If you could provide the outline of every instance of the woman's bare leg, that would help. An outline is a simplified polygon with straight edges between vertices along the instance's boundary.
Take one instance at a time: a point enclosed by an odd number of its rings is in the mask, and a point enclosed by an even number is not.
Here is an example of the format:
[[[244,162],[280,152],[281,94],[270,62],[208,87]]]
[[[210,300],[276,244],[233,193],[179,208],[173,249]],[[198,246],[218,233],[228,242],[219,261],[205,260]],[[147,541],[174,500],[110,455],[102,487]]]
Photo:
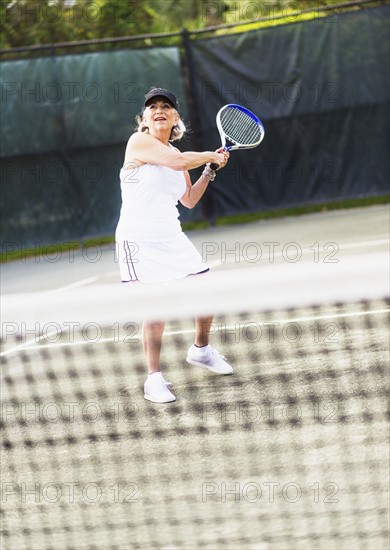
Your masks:
[[[146,358],[148,371],[151,374],[160,371],[160,357],[162,341],[165,323],[160,321],[155,322],[145,321],[142,327],[143,347]]]
[[[195,323],[196,328],[195,341],[195,345],[199,347],[209,345],[209,339],[210,331],[212,324],[213,320],[213,316],[209,316],[203,317],[196,318]]]

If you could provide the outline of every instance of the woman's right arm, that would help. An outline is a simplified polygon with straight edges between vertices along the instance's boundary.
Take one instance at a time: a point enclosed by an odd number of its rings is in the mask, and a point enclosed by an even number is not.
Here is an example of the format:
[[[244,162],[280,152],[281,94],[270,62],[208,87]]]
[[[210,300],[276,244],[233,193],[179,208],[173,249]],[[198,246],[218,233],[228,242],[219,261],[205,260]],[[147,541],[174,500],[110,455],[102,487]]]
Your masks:
[[[184,171],[199,167],[207,163],[213,163],[222,164],[224,160],[224,156],[219,153],[209,151],[201,152],[180,152],[170,147],[166,146],[157,139],[145,133],[137,132],[132,135],[129,140],[127,145],[125,157],[125,164],[138,161],[142,163],[151,164],[162,165],[178,171]]]

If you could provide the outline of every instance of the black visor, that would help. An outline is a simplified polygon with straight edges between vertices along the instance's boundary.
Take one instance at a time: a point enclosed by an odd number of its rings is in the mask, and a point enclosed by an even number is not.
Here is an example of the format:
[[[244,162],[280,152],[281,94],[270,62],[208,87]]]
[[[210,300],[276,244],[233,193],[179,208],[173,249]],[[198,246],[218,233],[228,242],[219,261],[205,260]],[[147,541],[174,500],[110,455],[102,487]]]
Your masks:
[[[179,110],[179,104],[177,99],[175,95],[171,92],[165,89],[161,88],[152,88],[145,97],[144,107],[145,105],[145,108],[149,102],[154,98],[158,97],[162,97],[168,100],[176,110]]]

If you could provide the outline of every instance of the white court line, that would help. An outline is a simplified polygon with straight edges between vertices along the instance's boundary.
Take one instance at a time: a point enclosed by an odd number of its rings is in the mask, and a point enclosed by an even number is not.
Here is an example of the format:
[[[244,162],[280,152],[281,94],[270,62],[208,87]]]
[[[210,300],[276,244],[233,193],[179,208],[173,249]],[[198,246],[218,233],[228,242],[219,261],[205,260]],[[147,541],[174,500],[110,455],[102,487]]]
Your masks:
[[[101,276],[92,276],[67,285],[50,290],[39,293],[33,293],[30,297],[25,300],[25,304],[38,299],[45,298],[50,295],[52,295],[64,291],[84,286],[97,281]],[[26,342],[20,344],[12,349],[18,349],[22,350],[28,347],[32,344],[39,342],[44,337],[42,336],[37,339],[32,339]],[[45,336],[51,336],[55,334],[55,332],[51,333]],[[0,357],[4,355],[0,353]]]
[[[270,324],[280,324],[298,322],[320,321],[324,320],[345,318],[390,313],[390,308],[386,309],[381,309],[365,311],[334,314],[328,314],[320,316],[311,316],[291,318],[279,320],[274,320],[270,321]],[[85,340],[78,340],[73,342],[69,342],[46,344],[34,346],[23,344],[21,344],[27,346],[22,349],[21,350],[20,345],[1,353],[0,356],[5,356],[15,352],[25,351],[28,346],[30,350],[38,350],[50,348],[86,345],[89,344],[101,344],[109,342],[119,343],[116,336],[108,338],[102,338],[96,341],[92,342]],[[195,328],[190,329],[173,331],[166,331],[163,337],[195,333]],[[133,340],[139,341],[141,338],[138,336],[125,336],[127,342]],[[228,325],[224,327],[224,330],[235,330],[237,323],[233,325]],[[254,323],[253,319],[247,319],[249,320],[237,322],[240,324],[247,323]]]
[[[61,291],[79,287],[94,282],[100,278],[100,276],[93,276],[91,277],[85,278],[70,284],[60,287],[48,292],[59,292]]]
[[[102,275],[97,275],[80,280],[57,288],[45,291],[39,292],[32,292],[30,297],[26,299],[26,303],[32,301],[47,297],[48,296],[68,290],[73,289],[93,283],[97,281]]]
[[[341,245],[331,240],[323,245],[319,245],[319,250],[318,254],[332,255],[333,256],[339,252],[339,251],[351,249],[379,246],[386,244],[390,244],[390,239],[378,239],[378,240],[354,242],[342,244]],[[216,267],[222,264],[241,263],[241,261],[245,262],[254,263],[252,260],[262,261],[262,257],[258,258],[258,255],[249,254],[245,256],[240,255],[240,261],[236,262],[233,258],[228,258],[206,261],[210,267]],[[299,251],[304,255],[310,254],[313,255],[317,253],[313,248],[314,244],[311,248],[304,248]],[[328,251],[324,250],[324,246],[328,244],[337,245],[337,249]],[[272,258],[277,258],[284,257],[285,253],[282,251],[272,253]],[[235,251],[231,250],[227,250],[224,255],[234,255]],[[275,246],[282,246],[282,244],[274,241]],[[244,246],[252,243],[237,243]],[[261,243],[253,242],[254,244],[258,244],[261,248]],[[285,243],[283,246],[285,246],[292,243]]]

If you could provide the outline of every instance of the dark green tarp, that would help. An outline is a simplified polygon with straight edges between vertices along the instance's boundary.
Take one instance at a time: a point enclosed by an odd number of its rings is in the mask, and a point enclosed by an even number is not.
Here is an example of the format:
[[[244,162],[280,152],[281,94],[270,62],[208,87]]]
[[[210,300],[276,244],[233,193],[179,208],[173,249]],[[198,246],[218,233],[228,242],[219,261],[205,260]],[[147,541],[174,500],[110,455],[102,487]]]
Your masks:
[[[390,10],[389,5],[343,13],[333,13],[331,17],[297,22],[246,32],[190,41],[184,62],[192,77],[191,97],[186,99],[181,56],[177,47],[161,47],[9,61],[1,63],[1,91],[2,142],[1,146],[2,242],[28,245],[68,240],[113,233],[118,219],[120,204],[119,173],[127,140],[134,128],[134,119],[150,86],[156,85],[173,89],[181,100],[181,112],[186,122],[191,121],[192,134],[179,146],[183,151],[196,147],[207,150],[220,146],[214,116],[225,103],[239,103],[254,111],[263,121],[266,133],[263,143],[257,149],[233,152],[229,164],[217,177],[200,205],[191,211],[181,208],[183,220],[234,213],[385,194],[389,184],[389,52],[388,45]]]
[[[179,50],[175,48],[150,48],[142,50],[126,50],[2,62],[1,71],[3,100],[1,104],[2,112],[1,184],[2,198],[2,243],[14,243],[17,249],[20,243],[31,244],[84,238],[89,236],[113,233],[118,219],[120,204],[119,171],[122,164],[126,143],[135,126],[135,115],[140,111],[144,96],[151,86],[173,87],[180,99],[183,116],[187,119],[187,109],[181,74]]]
[[[215,215],[383,194],[389,191],[389,116],[389,53],[388,44],[390,8],[387,6],[336,15],[328,18],[266,28],[245,33],[200,40],[192,43],[195,83],[202,127],[201,140],[208,149],[220,141],[214,123],[216,111],[225,103],[237,103],[245,106],[257,114],[265,126],[265,139],[258,149],[233,152],[228,167],[215,181],[213,204]]]

